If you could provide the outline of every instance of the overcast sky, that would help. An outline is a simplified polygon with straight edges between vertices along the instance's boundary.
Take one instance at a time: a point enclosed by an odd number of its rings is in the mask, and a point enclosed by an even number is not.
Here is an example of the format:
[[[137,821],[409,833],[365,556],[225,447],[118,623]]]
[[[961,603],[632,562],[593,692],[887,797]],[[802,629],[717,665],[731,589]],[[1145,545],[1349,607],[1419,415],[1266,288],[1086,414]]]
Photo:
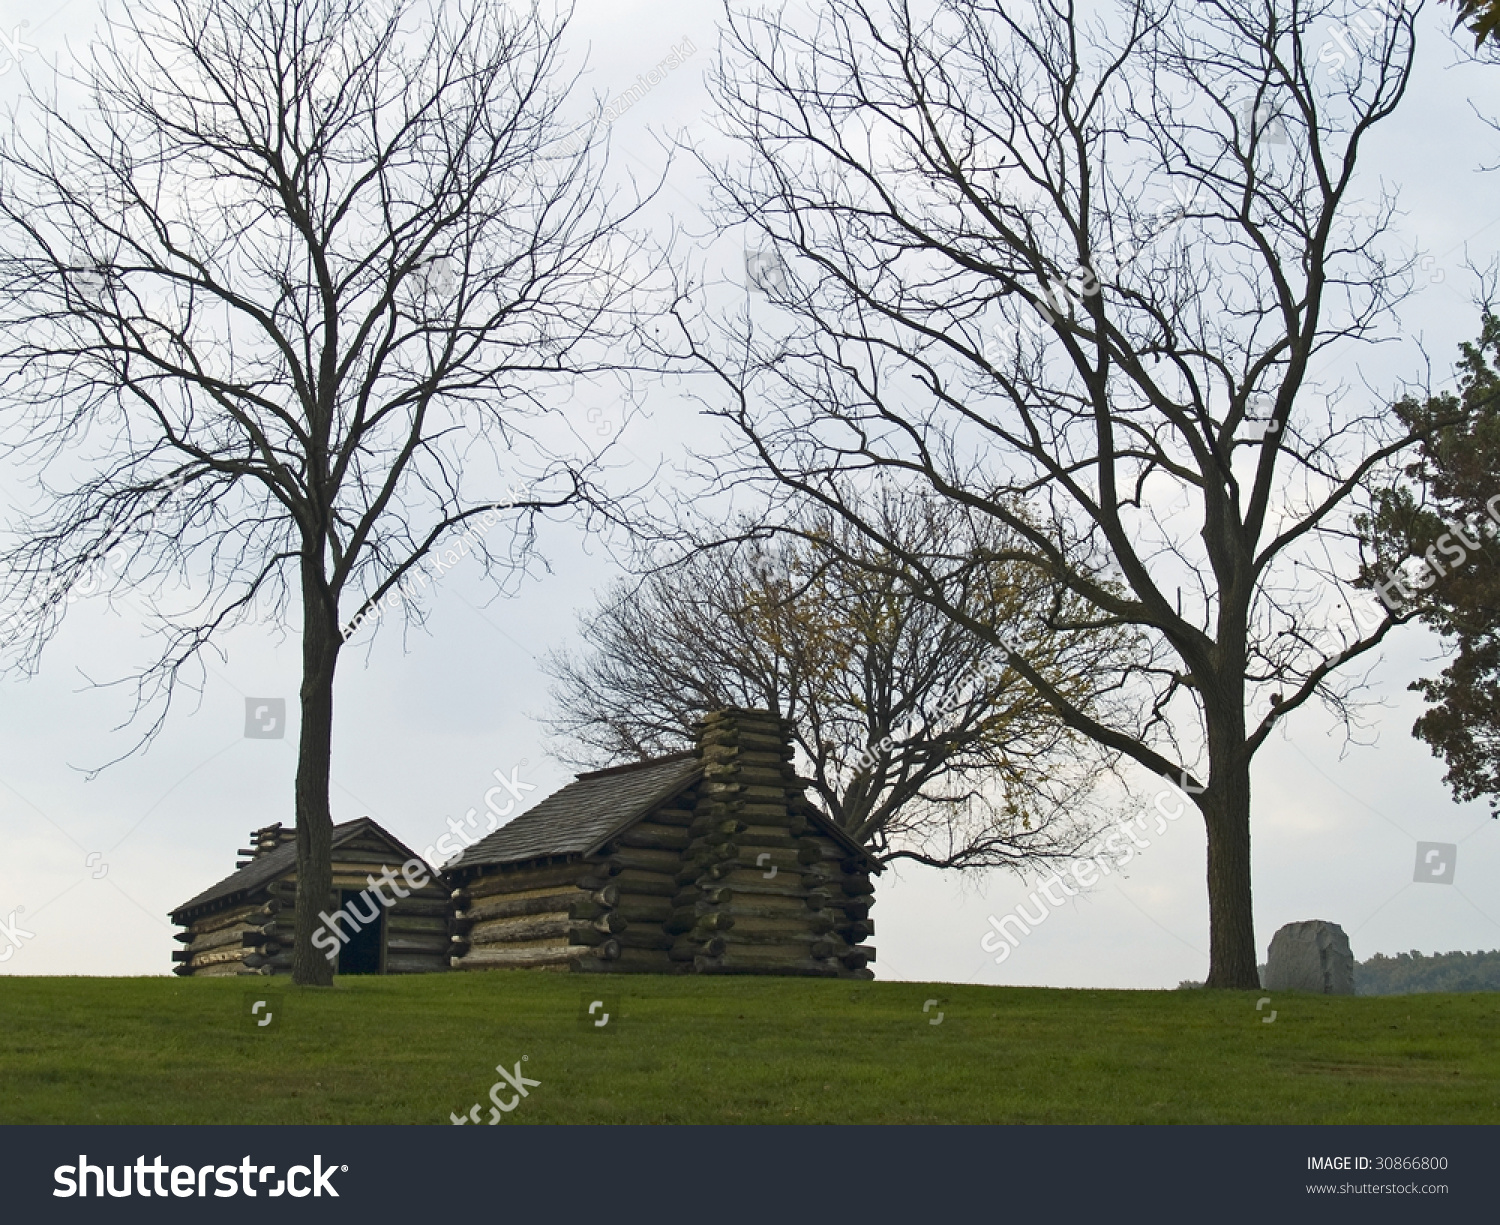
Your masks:
[[[0,974],[167,974],[174,935],[166,912],[228,873],[251,828],[291,818],[296,726],[281,740],[244,737],[246,699],[284,699],[294,718],[300,644],[286,629],[268,624],[237,631],[210,666],[201,700],[185,703],[150,749],[87,779],[84,771],[116,757],[131,745],[129,689],[92,689],[143,657],[139,621],[127,603],[79,602],[33,680],[0,683],[0,911],[30,933]],[[1288,921],[1324,917],[1344,926],[1359,959],[1381,951],[1500,948],[1500,827],[1481,805],[1455,805],[1441,783],[1442,767],[1408,732],[1420,708],[1408,683],[1436,669],[1434,640],[1413,627],[1396,636],[1373,672],[1364,742],[1350,746],[1316,706],[1296,714],[1255,760],[1255,920],[1262,961],[1273,931]],[[572,777],[547,756],[539,720],[548,703],[539,657],[568,642],[575,618],[617,572],[608,550],[560,524],[542,542],[551,567],[497,600],[475,573],[458,568],[426,597],[430,619],[424,631],[381,630],[369,647],[345,652],[337,685],[333,804],[336,822],[369,815],[418,850],[439,838],[447,818],[480,806],[496,769],[533,784],[532,803]],[[879,977],[1061,986],[1162,987],[1206,975],[1208,942],[1202,823],[1189,817],[1167,827],[1125,871],[1046,920],[999,966],[981,946],[989,917],[1011,910],[1030,888],[1006,875],[967,879],[904,866],[882,877],[876,910]],[[1476,118],[1469,102],[1500,98],[1498,69],[1460,64],[1445,15],[1425,15],[1415,85],[1396,118],[1380,127],[1365,164],[1366,186],[1398,191],[1405,241],[1432,257],[1419,290],[1404,306],[1398,342],[1357,369],[1320,371],[1321,378],[1386,386],[1418,374],[1418,340],[1446,380],[1459,342],[1477,333],[1476,286],[1463,261],[1488,262],[1497,245],[1496,182],[1477,167],[1500,159],[1500,139]],[[717,2],[584,0],[569,31],[575,57],[588,65],[585,88],[612,97],[677,48],[687,60],[610,127],[614,167],[650,179],[661,172],[667,135],[711,139],[704,76],[717,45]],[[99,13],[85,0],[59,4],[0,1],[0,100],[16,100],[21,78],[85,53]],[[648,417],[619,439],[633,465],[684,464],[687,443],[711,444],[717,432],[672,385],[647,395]],[[675,226],[701,235],[704,192],[692,164],[677,158],[650,216],[659,238]],[[1418,841],[1458,845],[1451,886],[1414,882]],[[730,267],[738,254],[721,246],[711,257]]]

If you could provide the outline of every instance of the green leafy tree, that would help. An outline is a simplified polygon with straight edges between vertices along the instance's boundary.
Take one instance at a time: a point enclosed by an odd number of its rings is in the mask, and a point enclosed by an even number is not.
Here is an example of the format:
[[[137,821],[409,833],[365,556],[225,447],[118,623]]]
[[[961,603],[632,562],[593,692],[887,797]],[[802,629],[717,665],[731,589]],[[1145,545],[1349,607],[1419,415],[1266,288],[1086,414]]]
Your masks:
[[[1467,22],[1469,31],[1474,35],[1477,48],[1488,40],[1500,39],[1500,0],[1446,0],[1459,11],[1455,26]]]
[[[1412,730],[1447,764],[1446,781],[1459,801],[1488,797],[1493,808],[1500,809],[1500,369],[1500,317],[1486,313],[1478,341],[1462,345],[1458,392],[1402,401],[1394,407],[1399,419],[1422,438],[1415,460],[1405,468],[1406,481],[1378,493],[1375,512],[1367,522],[1372,559],[1366,565],[1366,585],[1384,585],[1389,597],[1410,598],[1419,618],[1455,647],[1450,663],[1438,677],[1413,683],[1429,705]]]
[[[1460,992],[1500,991],[1500,950],[1490,951],[1435,953],[1429,956],[1414,950],[1391,957],[1379,953],[1355,966],[1356,994],[1370,996],[1441,992],[1447,993]]]

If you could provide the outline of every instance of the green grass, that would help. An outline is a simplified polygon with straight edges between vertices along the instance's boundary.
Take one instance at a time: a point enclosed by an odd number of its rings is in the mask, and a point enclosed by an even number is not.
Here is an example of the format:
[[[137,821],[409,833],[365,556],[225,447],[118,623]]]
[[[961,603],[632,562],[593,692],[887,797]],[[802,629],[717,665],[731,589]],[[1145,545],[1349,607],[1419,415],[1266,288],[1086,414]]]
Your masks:
[[[479,1103],[486,1119],[496,1063],[517,1064],[540,1084],[504,1121],[519,1123],[1500,1123],[1500,997],[1483,995],[1334,998],[1281,994],[1257,1013],[1258,994],[1060,990],[786,979],[604,977],[494,972],[421,977],[345,979],[328,991],[270,986],[278,1016],[263,1030],[247,1023],[252,988],[243,980],[5,978],[0,985],[0,1123],[441,1123]],[[615,1014],[603,1031],[584,1028],[580,1015],[592,993],[603,993]]]

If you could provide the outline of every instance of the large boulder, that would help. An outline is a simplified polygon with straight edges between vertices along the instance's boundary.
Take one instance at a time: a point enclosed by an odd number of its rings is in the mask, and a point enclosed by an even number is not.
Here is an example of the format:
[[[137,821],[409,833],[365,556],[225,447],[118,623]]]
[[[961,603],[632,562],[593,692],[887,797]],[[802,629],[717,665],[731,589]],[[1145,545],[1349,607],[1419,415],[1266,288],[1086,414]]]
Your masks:
[[[1271,942],[1262,986],[1268,991],[1301,991],[1323,994],[1354,995],[1354,960],[1347,935],[1338,924],[1321,920],[1310,920],[1288,924],[1277,930]]]

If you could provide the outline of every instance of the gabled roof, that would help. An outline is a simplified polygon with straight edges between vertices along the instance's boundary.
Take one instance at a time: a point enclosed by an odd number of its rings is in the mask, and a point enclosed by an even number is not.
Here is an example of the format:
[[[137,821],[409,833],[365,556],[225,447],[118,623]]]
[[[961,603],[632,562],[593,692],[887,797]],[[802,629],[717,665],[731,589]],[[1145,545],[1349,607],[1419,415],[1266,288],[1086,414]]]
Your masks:
[[[227,909],[294,869],[296,865],[296,841],[287,841],[268,853],[258,856],[245,866],[169,913],[173,922],[182,925],[196,917],[198,912]],[[334,826],[332,833],[332,848],[336,849],[368,833],[372,833],[386,840],[402,857],[404,861],[418,856],[371,818],[366,817]]]
[[[533,860],[541,857],[587,854],[695,783],[702,776],[703,764],[695,750],[585,774],[472,846],[444,871]]]
[[[695,749],[671,755],[583,774],[557,792],[469,848],[461,857],[445,866],[445,871],[504,865],[552,857],[589,854],[696,783],[703,774],[703,761]],[[821,832],[842,845],[875,872],[883,871],[883,865],[804,797],[799,808]]]

